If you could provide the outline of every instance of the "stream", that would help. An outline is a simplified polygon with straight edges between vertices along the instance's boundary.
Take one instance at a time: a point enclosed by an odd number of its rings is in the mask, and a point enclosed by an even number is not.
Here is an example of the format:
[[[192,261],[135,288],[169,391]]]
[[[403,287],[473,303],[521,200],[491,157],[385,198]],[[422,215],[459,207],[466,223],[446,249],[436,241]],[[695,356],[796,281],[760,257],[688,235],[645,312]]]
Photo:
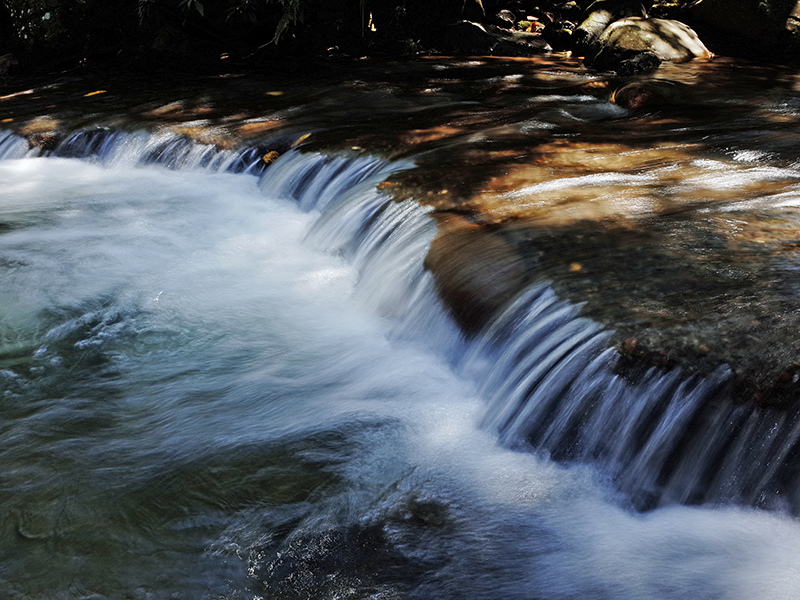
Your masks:
[[[522,600],[796,600],[800,591],[800,418],[791,401],[741,401],[736,373],[793,364],[798,310],[796,214],[800,199],[800,152],[790,144],[800,131],[800,105],[792,104],[792,78],[777,83],[779,103],[752,102],[753,119],[742,117],[743,103],[730,101],[738,134],[781,114],[778,124],[737,140],[719,124],[732,122],[708,107],[687,130],[685,111],[635,114],[594,95],[540,93],[511,119],[508,107],[493,123],[462,123],[462,131],[446,132],[403,105],[386,128],[394,141],[403,114],[411,137],[391,152],[363,122],[321,129],[331,115],[320,113],[309,144],[289,143],[311,128],[306,116],[286,117],[285,127],[231,149],[170,128],[120,126],[106,115],[43,151],[20,129],[0,131],[0,594],[11,600],[517,599]],[[491,311],[465,317],[455,305],[484,276],[488,290],[504,287],[504,256],[527,273]],[[475,252],[478,271],[463,285],[456,255],[467,232],[481,226],[493,236]],[[624,345],[635,332],[641,343],[682,356],[666,363]],[[262,151],[280,145],[280,157],[267,165]],[[760,340],[753,309],[769,322]],[[652,148],[630,150],[656,131]],[[620,165],[622,141],[628,142],[628,164]],[[618,136],[639,130],[639,141]],[[473,210],[467,226],[456,219]]]

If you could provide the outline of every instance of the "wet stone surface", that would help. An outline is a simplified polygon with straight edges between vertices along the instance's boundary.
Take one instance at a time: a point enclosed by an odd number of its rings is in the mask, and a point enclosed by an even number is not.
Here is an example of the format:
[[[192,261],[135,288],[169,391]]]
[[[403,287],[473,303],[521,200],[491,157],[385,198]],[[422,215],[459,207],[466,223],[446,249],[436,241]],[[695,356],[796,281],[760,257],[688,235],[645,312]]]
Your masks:
[[[665,66],[652,76],[622,78],[586,71],[578,61],[556,56],[536,59],[420,59],[387,64],[369,61],[307,65],[301,77],[278,71],[255,74],[230,73],[201,78],[168,74],[68,74],[55,81],[11,81],[0,89],[0,125],[26,136],[32,145],[50,151],[70,131],[99,128],[166,130],[222,148],[252,146],[267,155],[297,144],[311,150],[380,154],[388,159],[412,158],[418,167],[392,177],[382,188],[400,199],[412,197],[435,208],[442,229],[427,261],[452,312],[467,331],[477,331],[509,298],[531,281],[547,279],[562,298],[582,305],[582,313],[614,330],[614,344],[628,358],[627,369],[680,365],[689,372],[707,373],[723,363],[731,366],[735,399],[786,406],[798,397],[800,309],[800,104],[797,100],[800,76],[795,70],[751,65],[722,60]]]

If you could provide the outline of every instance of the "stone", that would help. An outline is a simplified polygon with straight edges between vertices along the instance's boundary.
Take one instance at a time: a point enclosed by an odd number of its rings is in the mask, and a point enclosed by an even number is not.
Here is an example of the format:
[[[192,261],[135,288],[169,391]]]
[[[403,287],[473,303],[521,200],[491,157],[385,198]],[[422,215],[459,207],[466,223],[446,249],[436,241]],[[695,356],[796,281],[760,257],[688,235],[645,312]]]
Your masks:
[[[552,47],[556,50],[567,50],[572,48],[573,44],[573,33],[575,29],[575,24],[567,21],[562,22],[548,23],[542,32],[543,36]]]
[[[681,94],[681,87],[670,81],[652,79],[654,80],[634,81],[623,86],[612,93],[610,100],[620,106],[630,110],[640,110],[646,108],[656,108],[662,106],[674,106],[682,103],[684,99]]]
[[[602,51],[618,51],[651,52],[663,61],[683,62],[697,58],[711,58],[711,53],[691,27],[679,21],[668,19],[630,17],[616,21],[607,27],[596,43],[602,47]]]
[[[657,70],[660,66],[662,62],[658,55],[653,52],[648,51],[635,54],[629,58],[624,58],[620,60],[615,72],[622,76],[628,76],[639,75],[651,72]]]
[[[442,38],[442,50],[458,54],[509,56],[531,56],[551,51],[551,47],[541,35],[523,32],[512,31],[486,24],[481,24],[468,21],[461,21],[445,28]]]
[[[508,10],[502,10],[495,15],[495,22],[494,24],[502,28],[513,29],[515,25],[516,21],[515,14]]]
[[[638,16],[643,17],[647,15],[640,2],[628,0],[597,0],[588,7],[585,18],[576,29],[574,33],[576,45],[578,48],[591,46],[603,33],[611,23],[619,19],[631,16]]]
[[[800,29],[800,0],[798,0],[791,12],[786,22],[785,29],[791,33],[797,33]]]
[[[614,71],[621,75],[633,75],[650,72],[658,68],[661,61],[684,62],[697,58],[710,58],[712,55],[694,31],[682,22],[668,19],[629,17],[612,23],[586,52],[586,64],[597,70],[604,71]]]

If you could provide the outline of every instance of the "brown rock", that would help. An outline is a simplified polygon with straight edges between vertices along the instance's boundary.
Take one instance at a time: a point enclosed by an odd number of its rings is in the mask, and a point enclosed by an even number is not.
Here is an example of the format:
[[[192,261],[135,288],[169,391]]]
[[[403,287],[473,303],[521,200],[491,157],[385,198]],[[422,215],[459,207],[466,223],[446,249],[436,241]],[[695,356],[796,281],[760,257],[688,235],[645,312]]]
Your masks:
[[[438,233],[432,244],[425,262],[425,267],[434,274],[437,288],[452,314],[467,333],[476,333],[484,326],[496,311],[517,295],[527,282],[527,271],[523,258],[501,238],[461,216],[440,213]]]

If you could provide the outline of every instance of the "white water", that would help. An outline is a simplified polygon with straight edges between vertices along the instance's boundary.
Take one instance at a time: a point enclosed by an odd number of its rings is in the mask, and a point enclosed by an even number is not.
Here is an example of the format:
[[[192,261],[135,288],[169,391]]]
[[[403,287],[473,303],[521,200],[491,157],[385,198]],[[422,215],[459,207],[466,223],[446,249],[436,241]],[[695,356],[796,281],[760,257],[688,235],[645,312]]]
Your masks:
[[[593,468],[560,466],[532,454],[503,449],[491,429],[481,427],[487,409],[478,388],[450,366],[464,348],[433,298],[420,264],[434,231],[424,212],[412,205],[386,207],[373,189],[382,174],[379,163],[351,164],[375,176],[339,195],[319,181],[299,195],[305,213],[278,191],[294,187],[314,159],[289,155],[273,166],[261,183],[253,176],[135,166],[136,160],[115,160],[105,167],[61,158],[0,161],[0,381],[3,386],[0,422],[1,596],[15,598],[398,598],[795,599],[800,596],[800,524],[793,518],[753,510],[671,507],[640,515],[620,508],[619,500]],[[383,214],[365,245],[347,244],[371,209]],[[331,200],[323,216],[313,207],[312,194]],[[347,166],[325,163],[333,172]]]

